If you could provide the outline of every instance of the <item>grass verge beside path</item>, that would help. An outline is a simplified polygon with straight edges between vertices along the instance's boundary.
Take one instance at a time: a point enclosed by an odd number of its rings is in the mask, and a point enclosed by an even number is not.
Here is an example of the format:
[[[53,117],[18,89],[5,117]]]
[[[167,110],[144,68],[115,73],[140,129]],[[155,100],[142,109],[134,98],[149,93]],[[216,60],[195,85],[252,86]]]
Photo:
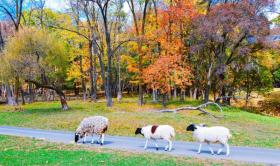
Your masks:
[[[4,136],[0,136],[0,165],[6,166],[17,165],[74,165],[115,166],[182,166],[186,165],[191,166],[198,166],[209,165],[214,166],[223,165],[227,166],[232,165],[247,165],[244,163],[236,162],[224,160],[218,160],[202,159],[182,157],[171,157],[167,155],[135,153],[116,151],[98,148],[95,148],[78,145],[71,145],[51,143],[27,138]]]
[[[191,123],[205,123],[211,126],[216,125],[222,125],[228,127],[231,131],[233,136],[230,142],[231,145],[248,146],[276,148],[280,148],[280,119],[247,112],[238,108],[228,107],[223,107],[225,117],[222,119],[217,119],[206,115],[202,115],[197,111],[183,111],[176,114],[170,113],[156,113],[151,111],[161,109],[161,105],[159,104],[148,103],[141,107],[138,106],[136,101],[131,102],[132,98],[127,98],[121,103],[115,102],[113,108],[107,108],[105,102],[92,103],[94,102],[69,101],[70,111],[61,111],[59,102],[41,102],[25,105],[22,112],[13,112],[14,107],[0,106],[0,125],[27,127],[33,128],[46,129],[65,130],[74,132],[80,121],[85,117],[95,115],[103,115],[109,118],[110,122],[108,134],[112,135],[131,136],[135,136],[134,132],[137,127],[149,124],[170,124],[176,129],[176,140],[192,141],[192,137],[191,133],[185,131],[186,126]],[[179,107],[185,105],[198,105],[200,101],[193,101],[189,100],[183,103],[181,102],[172,102],[168,103],[168,108]],[[220,113],[216,111],[210,111],[216,114]]]

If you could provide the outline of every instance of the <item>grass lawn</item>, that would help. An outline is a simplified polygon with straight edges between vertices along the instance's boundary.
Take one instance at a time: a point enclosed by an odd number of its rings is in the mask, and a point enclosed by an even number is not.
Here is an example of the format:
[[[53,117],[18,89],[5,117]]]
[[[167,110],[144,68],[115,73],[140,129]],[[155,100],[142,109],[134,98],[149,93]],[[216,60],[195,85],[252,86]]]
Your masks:
[[[176,133],[176,140],[192,141],[192,134],[185,131],[186,126],[191,123],[205,123],[209,125],[222,125],[228,127],[231,131],[233,136],[229,143],[232,145],[237,145],[274,148],[280,148],[280,118],[271,117],[250,113],[240,109],[231,107],[223,107],[225,117],[222,119],[217,119],[206,115],[202,115],[197,111],[183,111],[176,114],[170,113],[156,113],[151,111],[162,109],[160,104],[156,104],[148,103],[141,107],[138,106],[135,98],[127,98],[121,103],[115,102],[113,108],[107,108],[104,102],[92,103],[94,102],[69,101],[69,106],[72,108],[68,111],[61,111],[59,102],[52,102],[36,103],[25,105],[22,112],[13,112],[14,108],[5,106],[0,106],[0,125],[18,126],[45,129],[68,130],[74,132],[80,121],[86,116],[99,115],[103,115],[109,118],[110,124],[108,134],[112,135],[135,136],[134,132],[137,127],[149,124],[169,124],[175,127]],[[168,108],[178,107],[184,105],[198,105],[200,101],[193,101],[189,100],[183,103],[181,102],[172,102],[168,103]],[[211,111],[218,115],[218,111]],[[134,103],[130,101],[134,99]]]
[[[95,148],[78,145],[70,145],[50,143],[42,141],[34,140],[29,138],[25,138],[5,136],[0,136],[0,165],[6,166],[17,165],[76,165],[113,166],[154,166],[187,165],[191,166],[208,165],[218,166],[219,165],[246,165],[246,163],[235,162],[231,161],[223,160],[218,160],[202,159],[183,157],[171,157],[166,155],[160,154],[154,154],[150,153],[146,154],[140,153],[131,153],[98,148]]]

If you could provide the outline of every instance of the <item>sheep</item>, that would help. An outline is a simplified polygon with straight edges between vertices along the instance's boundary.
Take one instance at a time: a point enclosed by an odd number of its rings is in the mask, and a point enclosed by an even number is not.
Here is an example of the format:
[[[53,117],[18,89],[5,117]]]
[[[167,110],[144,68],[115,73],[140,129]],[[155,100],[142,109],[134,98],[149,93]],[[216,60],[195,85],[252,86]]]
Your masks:
[[[83,141],[84,144],[86,140],[86,136],[89,135],[93,136],[93,134],[95,134],[99,135],[99,139],[100,145],[103,145],[104,143],[104,133],[107,131],[108,127],[108,122],[109,122],[108,118],[101,116],[93,116],[85,118],[80,122],[80,123],[75,133],[75,142],[77,143],[79,139],[84,138]],[[94,140],[92,136],[92,140],[91,143],[94,143]]]
[[[201,151],[202,143],[205,142],[208,144],[210,150],[212,155],[214,154],[214,152],[212,148],[210,147],[210,143],[220,143],[223,147],[218,150],[217,154],[219,155],[222,151],[224,146],[226,146],[226,151],[227,149],[226,155],[229,156],[230,152],[228,143],[228,139],[230,139],[231,135],[229,129],[221,126],[206,127],[206,125],[202,124],[198,125],[192,124],[185,129],[188,131],[193,131],[193,135],[194,139],[198,140],[200,143],[198,150],[198,155]]]
[[[161,139],[168,141],[168,145],[166,146],[165,147],[165,151],[171,151],[172,149],[172,143],[171,138],[174,137],[175,137],[175,131],[173,127],[169,125],[149,125],[141,128],[137,128],[135,132],[135,135],[139,134],[143,135],[146,139],[146,143],[145,144],[144,149],[147,149],[147,145],[149,140],[151,139],[155,141],[156,150],[158,150],[159,149],[157,144],[156,141],[156,140]]]

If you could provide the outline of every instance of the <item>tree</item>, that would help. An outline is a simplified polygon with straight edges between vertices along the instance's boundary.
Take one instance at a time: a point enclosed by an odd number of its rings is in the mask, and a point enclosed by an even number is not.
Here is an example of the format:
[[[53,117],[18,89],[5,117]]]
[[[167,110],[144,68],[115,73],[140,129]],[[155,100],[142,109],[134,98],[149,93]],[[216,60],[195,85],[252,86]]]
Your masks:
[[[144,70],[144,82],[147,83],[149,88],[159,90],[160,92],[163,96],[163,106],[165,106],[166,102],[166,97],[167,93],[171,91],[172,87],[172,83],[178,85],[182,87],[184,87],[188,85],[191,85],[191,75],[190,68],[185,64],[181,62],[185,60],[183,60],[181,55],[166,55],[159,58],[152,64],[149,67]]]
[[[191,45],[193,55],[202,56],[196,59],[203,59],[202,64],[205,71],[201,77],[207,80],[203,85],[205,93],[204,98],[206,103],[209,99],[210,85],[213,80],[217,80],[215,84],[219,89],[219,96],[229,96],[233,93],[230,89],[226,90],[227,84],[227,69],[242,57],[247,55],[262,48],[262,42],[269,31],[269,22],[262,12],[262,10],[271,6],[271,1],[259,0],[252,3],[246,0],[233,2],[227,1],[211,6],[209,11],[206,15],[202,14],[195,20],[192,27],[193,31],[190,39],[185,43]],[[202,67],[197,67],[201,69]]]
[[[14,75],[22,79],[26,82],[34,84],[38,88],[42,88],[51,89],[55,91],[60,97],[61,104],[63,111],[68,109],[66,98],[62,90],[64,81],[65,81],[68,65],[66,53],[67,51],[63,42],[58,40],[56,36],[45,30],[41,30],[34,28],[24,28],[15,34],[15,36],[8,41],[3,58],[7,65],[7,70],[11,71],[13,76]]]
[[[138,103],[139,105],[143,105],[144,101],[143,92],[143,79],[142,81],[143,73],[143,54],[142,49],[143,39],[142,39],[145,34],[146,19],[147,13],[148,3],[149,5],[150,0],[144,0],[144,4],[140,4],[143,2],[139,0],[138,3],[139,9],[137,10],[135,5],[135,1],[131,0],[127,0],[130,10],[132,14],[133,19],[134,27],[136,33],[138,48],[137,50],[139,55],[138,64],[138,74],[139,74],[138,78],[139,92]],[[143,5],[143,9],[142,10],[141,5]],[[138,13],[140,13],[140,17],[139,15]]]

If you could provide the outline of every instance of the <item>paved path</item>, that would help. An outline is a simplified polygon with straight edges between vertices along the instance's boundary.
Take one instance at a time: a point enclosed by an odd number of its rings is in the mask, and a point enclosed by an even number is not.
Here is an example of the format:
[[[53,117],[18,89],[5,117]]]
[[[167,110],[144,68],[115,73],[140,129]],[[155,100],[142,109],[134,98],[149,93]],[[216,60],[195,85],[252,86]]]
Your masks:
[[[162,141],[158,141],[160,148],[158,152],[156,150],[152,141],[151,140],[150,147],[145,151],[149,152],[169,154],[179,156],[190,156],[206,158],[219,159],[227,159],[241,161],[262,163],[269,164],[278,165],[280,166],[280,150],[267,149],[263,148],[241,147],[231,146],[231,153],[229,157],[225,156],[223,152],[221,155],[212,155],[210,154],[207,146],[204,144],[200,155],[196,153],[198,147],[197,143],[184,142],[180,141],[175,141],[173,144],[173,150],[170,152],[165,152],[163,147],[167,144]],[[51,142],[73,143],[74,136],[73,132],[60,131],[46,130],[35,129],[14,127],[4,126],[0,126],[0,134],[7,135],[29,137],[40,139],[47,140]],[[145,142],[145,138],[139,138],[119,136],[105,136],[105,141],[103,147],[112,149],[125,150],[131,151],[144,152],[143,147]],[[221,146],[218,145],[212,145],[215,151]],[[95,144],[91,145],[100,147],[100,145]],[[90,138],[89,138],[87,144],[90,144]]]

